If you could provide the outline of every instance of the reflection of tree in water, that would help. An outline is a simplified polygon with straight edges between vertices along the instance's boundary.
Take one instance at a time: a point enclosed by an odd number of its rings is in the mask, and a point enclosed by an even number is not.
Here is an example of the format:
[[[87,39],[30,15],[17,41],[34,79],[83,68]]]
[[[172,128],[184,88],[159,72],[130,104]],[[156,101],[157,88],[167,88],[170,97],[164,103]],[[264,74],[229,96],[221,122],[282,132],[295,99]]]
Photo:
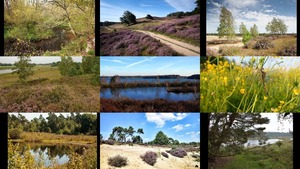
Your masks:
[[[121,90],[117,88],[110,88],[113,100],[114,99],[122,98],[121,97]]]
[[[60,158],[64,156],[65,155],[72,154],[70,153],[75,152],[81,155],[84,154],[84,149],[88,149],[86,147],[82,146],[77,146],[71,145],[73,146],[67,145],[34,145],[36,146],[32,146],[31,149],[34,153],[46,152],[46,154],[52,158],[56,157],[57,155]]]

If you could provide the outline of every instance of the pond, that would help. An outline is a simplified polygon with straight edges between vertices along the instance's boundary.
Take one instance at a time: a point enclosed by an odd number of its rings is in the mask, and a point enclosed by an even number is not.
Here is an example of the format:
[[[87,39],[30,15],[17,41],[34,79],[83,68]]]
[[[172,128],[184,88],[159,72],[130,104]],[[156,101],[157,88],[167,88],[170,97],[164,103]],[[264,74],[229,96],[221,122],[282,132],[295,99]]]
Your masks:
[[[2,69],[4,70],[0,70],[0,74],[12,73],[14,71],[11,69]]]
[[[43,160],[46,166],[49,166],[51,163],[51,159],[54,159],[56,163],[56,164],[61,165],[68,163],[69,159],[69,155],[73,152],[75,152],[79,154],[83,154],[84,149],[88,148],[83,146],[78,146],[62,144],[51,145],[35,144],[31,144],[26,143],[30,146],[30,152],[34,157],[35,161],[38,162],[41,160]],[[20,153],[24,153],[25,145],[25,144],[20,144],[20,147],[22,147]]]
[[[248,142],[244,144],[244,147],[247,147],[260,146],[259,144],[259,140],[255,139],[251,140],[250,139],[247,141]],[[279,141],[283,141],[280,139],[267,139],[265,144],[263,144],[261,145],[273,144]]]
[[[189,79],[181,77],[179,78],[171,78],[167,79],[157,78],[151,78],[135,77],[120,77],[120,83],[129,83],[140,82],[157,83],[170,82],[168,83],[177,82],[199,82],[199,79]],[[111,77],[101,77],[101,82],[109,83],[111,79]]]
[[[138,87],[134,88],[101,88],[100,94],[100,98],[110,98],[114,99],[127,98],[139,100],[144,100],[163,99],[175,101],[183,101],[194,100],[199,97],[199,93],[177,93],[167,92],[167,88],[165,87]]]

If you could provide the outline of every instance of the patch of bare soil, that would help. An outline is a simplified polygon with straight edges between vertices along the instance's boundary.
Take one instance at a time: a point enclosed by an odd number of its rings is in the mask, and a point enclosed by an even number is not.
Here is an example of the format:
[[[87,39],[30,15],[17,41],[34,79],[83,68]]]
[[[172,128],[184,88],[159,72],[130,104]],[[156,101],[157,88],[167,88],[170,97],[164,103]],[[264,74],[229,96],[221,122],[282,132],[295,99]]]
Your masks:
[[[127,157],[128,161],[128,165],[120,168],[125,169],[179,169],[195,169],[200,168],[200,162],[196,162],[193,157],[191,157],[192,152],[188,152],[188,155],[183,158],[181,158],[175,157],[169,154],[169,158],[166,158],[162,156],[158,156],[157,161],[154,165],[155,166],[152,166],[143,161],[140,157],[140,155],[142,155],[148,151],[153,151],[157,153],[160,152],[165,152],[165,150],[170,150],[170,148],[150,146],[144,146],[136,145],[132,146],[126,145],[111,145],[101,144],[100,147],[100,165],[101,169],[114,169],[118,168],[108,165],[108,158],[112,156],[119,155]],[[197,166],[199,167],[194,167]]]
[[[236,43],[222,44],[211,44],[207,45],[207,48],[214,51],[218,52],[221,47],[242,47],[245,45],[242,42],[242,37],[235,37],[232,41]],[[222,41],[226,42],[228,40],[225,38],[220,38],[217,36],[208,36],[206,37],[207,39],[207,43],[209,43],[213,41]]]
[[[162,43],[165,44],[171,48],[175,51],[185,56],[199,56],[200,54],[200,47],[195,46],[190,44],[173,39],[163,35],[154,33],[147,31],[138,30],[138,32],[140,32],[148,35],[158,40]]]

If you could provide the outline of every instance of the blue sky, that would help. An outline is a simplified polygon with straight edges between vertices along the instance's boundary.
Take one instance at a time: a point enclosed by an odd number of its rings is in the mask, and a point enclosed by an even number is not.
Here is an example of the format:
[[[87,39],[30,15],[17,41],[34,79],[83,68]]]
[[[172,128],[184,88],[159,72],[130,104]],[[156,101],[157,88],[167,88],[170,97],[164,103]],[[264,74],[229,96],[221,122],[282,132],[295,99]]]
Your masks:
[[[295,68],[299,67],[300,69],[300,57],[296,56],[297,57],[268,57],[267,63],[265,64],[264,68],[270,68],[274,66],[274,68],[282,68],[287,70],[291,68]],[[231,57],[225,57],[230,60],[236,60],[234,61],[238,64],[241,64],[241,62],[248,63],[253,57],[252,56],[248,56],[242,57],[235,56]],[[253,58],[257,60],[258,60],[262,57],[258,56]],[[278,62],[280,64],[277,64]],[[276,63],[276,66],[273,65],[275,65]]]
[[[248,30],[255,24],[257,25],[260,33],[266,33],[265,26],[266,28],[267,23],[271,21],[273,17],[279,18],[283,20],[288,27],[287,33],[296,33],[296,0],[207,0],[207,33],[216,33],[219,23],[220,7],[225,6],[229,10],[230,10],[233,15],[235,22],[236,33],[239,33],[238,28],[242,21],[245,24]]]
[[[129,75],[157,75],[176,74],[184,76],[189,76],[195,74],[200,74],[200,57],[100,57],[100,75],[105,76],[122,75],[120,76]]]
[[[145,17],[148,14],[153,15],[151,16],[165,17],[167,14],[178,11],[191,11],[197,6],[194,4],[194,0],[156,0],[154,1],[144,0],[100,0],[100,20],[101,22],[108,21],[120,22],[119,18],[123,15],[124,11],[128,10],[134,14],[137,18]]]
[[[176,139],[180,142],[191,142],[193,141],[200,142],[200,113],[100,113],[100,132],[104,139],[109,139],[108,138],[111,133],[113,128],[117,126],[126,127],[132,126],[136,130],[139,128],[143,128],[144,134],[140,135],[144,142],[152,141],[155,137],[158,132],[161,131],[169,137]]]

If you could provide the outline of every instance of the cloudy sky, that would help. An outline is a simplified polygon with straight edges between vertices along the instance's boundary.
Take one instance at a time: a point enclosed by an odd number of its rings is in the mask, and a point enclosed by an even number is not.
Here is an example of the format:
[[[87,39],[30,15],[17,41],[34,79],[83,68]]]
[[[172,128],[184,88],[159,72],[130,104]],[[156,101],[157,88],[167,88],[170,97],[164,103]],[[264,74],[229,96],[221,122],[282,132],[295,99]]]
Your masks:
[[[300,57],[296,57],[298,56],[294,57],[268,57],[268,59],[264,67],[265,68],[272,68],[274,65],[274,68],[280,68],[288,70],[288,69],[293,68],[300,68]],[[253,57],[253,56],[249,56],[241,57],[237,56],[234,56],[230,57],[225,57],[230,60],[234,60],[237,65],[241,64],[241,62],[246,63],[248,63]],[[258,60],[262,57],[260,56],[256,56],[258,57],[254,57],[257,61]]]
[[[118,75],[122,76],[129,75],[127,76],[134,75],[157,75],[176,74],[184,76],[189,76],[195,74],[200,74],[200,61],[199,57],[100,57],[100,76],[111,76]]]
[[[273,17],[279,18],[283,20],[288,27],[287,33],[296,33],[296,0],[207,0],[207,33],[217,33],[217,29],[219,25],[220,7],[224,6],[231,12],[233,16],[235,21],[235,25],[236,33],[239,33],[238,28],[242,21],[245,24],[248,30],[255,24],[257,25],[260,33],[266,33],[265,26],[266,28],[267,23],[271,21]]]
[[[270,121],[269,124],[259,125],[256,126],[259,127],[265,127],[267,128],[263,131],[265,132],[286,132],[293,131],[293,120],[287,118],[280,121],[278,121],[278,114],[276,113],[261,113],[262,117],[266,117],[269,118]]]
[[[176,139],[180,142],[190,142],[194,141],[196,142],[200,142],[200,113],[101,113],[100,116],[100,132],[104,139],[109,139],[108,138],[111,133],[113,128],[117,126],[126,127],[132,126],[136,130],[139,128],[143,128],[144,134],[140,134],[144,142],[152,141],[155,137],[158,132],[161,131],[169,137]]]
[[[191,11],[197,6],[194,4],[194,0],[157,0],[153,1],[145,0],[125,0],[127,1],[121,0],[100,0],[100,20],[101,22],[108,21],[120,22],[119,18],[123,15],[124,11],[128,10],[134,14],[137,18],[145,17],[148,14],[153,15],[151,16],[165,17],[167,14],[178,11]]]
[[[44,64],[49,63],[56,62],[61,60],[61,57],[53,56],[54,57],[48,56],[50,57],[46,56],[48,57],[30,57],[31,61],[31,63],[40,64]],[[12,63],[12,64],[16,62],[17,60],[18,62],[18,57],[0,57],[0,63]],[[77,57],[72,57],[73,61],[76,62],[82,62],[82,57],[80,56],[75,56]]]

